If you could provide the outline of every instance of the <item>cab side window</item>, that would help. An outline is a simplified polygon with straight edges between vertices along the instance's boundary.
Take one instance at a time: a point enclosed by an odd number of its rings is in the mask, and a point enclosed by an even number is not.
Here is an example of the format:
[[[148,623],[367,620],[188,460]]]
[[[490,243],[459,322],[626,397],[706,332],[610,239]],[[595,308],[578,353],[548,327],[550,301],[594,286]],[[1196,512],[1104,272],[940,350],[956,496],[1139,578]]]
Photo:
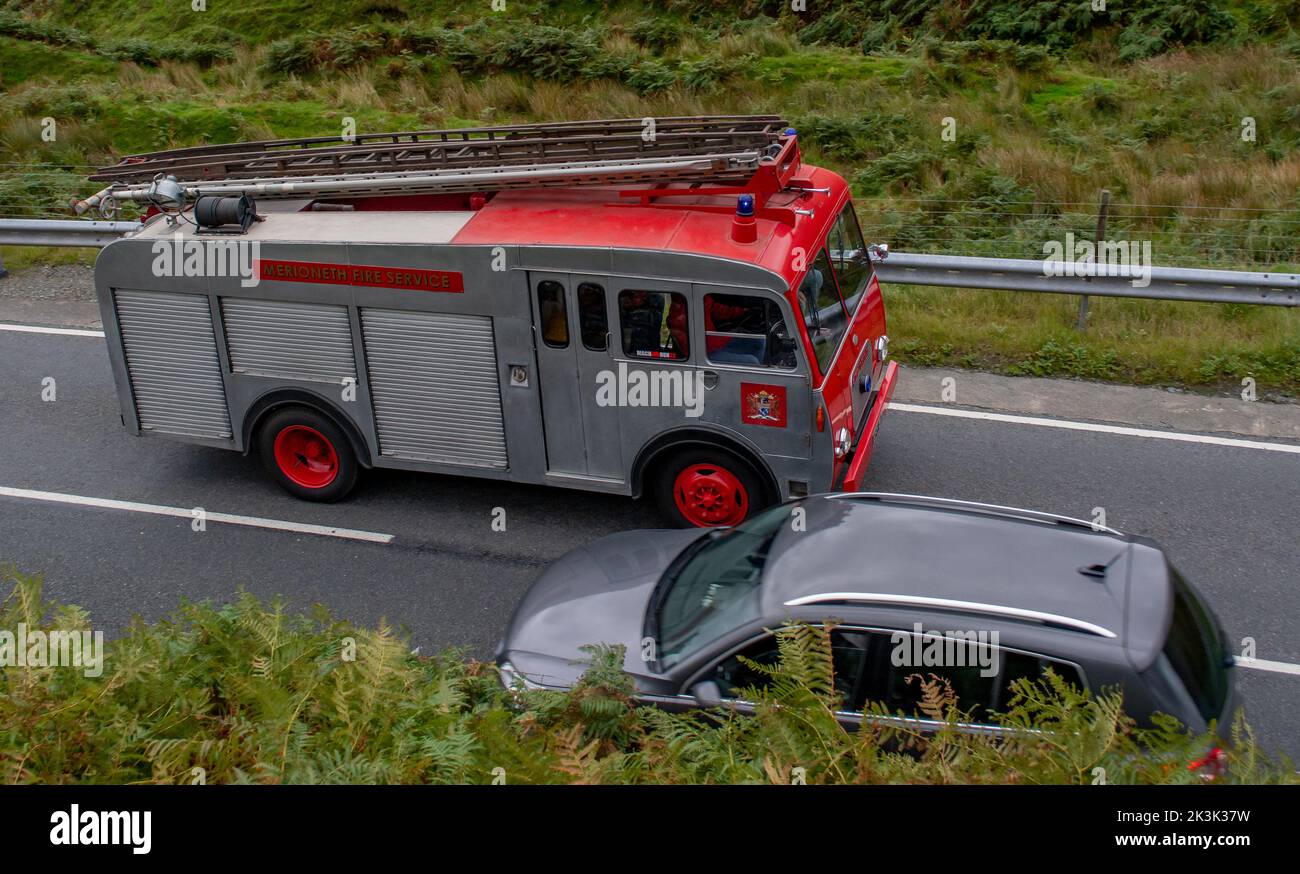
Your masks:
[[[542,327],[543,340],[547,346],[554,348],[566,348],[569,343],[566,300],[564,286],[555,280],[544,280],[537,285],[539,319]]]
[[[706,355],[710,363],[727,363],[753,366],[791,368],[795,367],[795,354],[779,307],[775,301],[755,296],[720,294],[706,294],[704,300]]]
[[[671,292],[625,290],[619,293],[618,302],[623,351],[629,357],[654,359],[683,360],[689,358],[689,352],[686,298],[682,294]]]
[[[585,348],[592,351],[605,351],[607,347],[608,324],[605,291],[603,287],[595,283],[583,282],[578,285],[577,290],[578,313],[581,338]]]

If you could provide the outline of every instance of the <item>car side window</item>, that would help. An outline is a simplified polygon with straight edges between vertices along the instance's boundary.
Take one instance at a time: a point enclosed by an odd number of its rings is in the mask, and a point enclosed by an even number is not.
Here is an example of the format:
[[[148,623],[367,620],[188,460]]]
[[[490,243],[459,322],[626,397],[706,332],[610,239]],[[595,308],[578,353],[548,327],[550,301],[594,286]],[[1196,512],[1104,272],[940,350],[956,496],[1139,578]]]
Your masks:
[[[1071,664],[1032,654],[1002,650],[1002,663],[993,703],[994,709],[1005,711],[1009,706],[1014,693],[1011,687],[1016,680],[1027,679],[1034,681],[1040,680],[1048,668],[1068,683],[1081,690],[1086,688],[1077,667]]]
[[[793,348],[782,343],[789,335],[779,307],[775,301],[751,295],[706,294],[704,298],[704,313],[706,337],[706,354],[710,363],[728,363],[762,367],[793,368],[796,364]]]
[[[623,350],[628,357],[676,360],[683,360],[689,357],[688,331],[686,298],[681,293],[637,290],[624,290],[619,292],[618,301]]]
[[[984,645],[959,642],[947,649],[943,664],[929,663],[930,657],[915,658],[926,652],[934,639],[928,635],[922,639],[911,633],[873,632],[875,640],[871,655],[871,671],[862,691],[866,701],[883,705],[888,712],[914,718],[928,718],[921,705],[924,699],[924,684],[937,679],[954,693],[957,708],[977,723],[990,721],[991,711],[1006,711],[1014,694],[1010,687],[1015,680],[1025,678],[1037,681],[1049,666],[1060,677],[1079,688],[1085,688],[1077,668],[1070,664],[1043,656]]]
[[[774,635],[766,635],[719,663],[704,679],[711,679],[717,683],[724,698],[737,698],[741,690],[748,688],[765,688],[771,679],[761,671],[746,663],[742,659],[765,666],[775,666],[779,660],[778,644]],[[861,711],[861,699],[859,693],[863,668],[866,662],[869,635],[865,632],[836,629],[831,634],[832,653],[835,688],[840,697],[842,710]]]

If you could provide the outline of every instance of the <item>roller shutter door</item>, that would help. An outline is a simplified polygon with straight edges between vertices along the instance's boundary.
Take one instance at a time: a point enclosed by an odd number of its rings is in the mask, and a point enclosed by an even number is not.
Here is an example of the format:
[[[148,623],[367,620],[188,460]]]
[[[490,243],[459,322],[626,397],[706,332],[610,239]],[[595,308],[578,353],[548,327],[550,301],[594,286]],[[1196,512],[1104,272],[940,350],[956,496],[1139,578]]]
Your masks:
[[[229,438],[232,434],[208,297],[203,295],[117,289],[114,293],[115,308],[141,430],[213,438]]]
[[[505,469],[507,461],[492,320],[488,317],[363,308],[360,317],[381,456]]]
[[[357,377],[348,311],[344,306],[223,298],[221,304],[232,371],[245,374],[341,384]]]

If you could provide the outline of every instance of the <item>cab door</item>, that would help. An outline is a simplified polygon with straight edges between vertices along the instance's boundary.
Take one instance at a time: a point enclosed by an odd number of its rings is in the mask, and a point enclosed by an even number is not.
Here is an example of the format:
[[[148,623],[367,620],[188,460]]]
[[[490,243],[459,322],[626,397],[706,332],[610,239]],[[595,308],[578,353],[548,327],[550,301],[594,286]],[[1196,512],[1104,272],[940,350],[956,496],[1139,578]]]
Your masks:
[[[694,284],[696,339],[707,391],[703,419],[745,436],[767,454],[808,459],[812,453],[812,403],[808,363],[792,340],[799,335],[788,302],[776,294],[717,285]]]
[[[597,403],[597,389],[601,379],[608,379],[611,370],[607,283],[600,277],[571,275],[566,273],[530,272],[531,302],[548,474],[621,482],[625,480],[618,409]]]

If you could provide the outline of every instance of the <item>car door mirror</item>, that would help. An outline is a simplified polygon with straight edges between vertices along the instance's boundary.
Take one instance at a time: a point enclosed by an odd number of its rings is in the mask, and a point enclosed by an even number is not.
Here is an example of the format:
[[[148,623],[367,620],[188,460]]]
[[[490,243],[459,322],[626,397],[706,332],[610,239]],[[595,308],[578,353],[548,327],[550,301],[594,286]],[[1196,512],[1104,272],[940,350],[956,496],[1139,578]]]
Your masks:
[[[715,681],[707,680],[698,683],[691,687],[690,693],[701,707],[712,708],[722,706],[722,694],[719,686]]]

